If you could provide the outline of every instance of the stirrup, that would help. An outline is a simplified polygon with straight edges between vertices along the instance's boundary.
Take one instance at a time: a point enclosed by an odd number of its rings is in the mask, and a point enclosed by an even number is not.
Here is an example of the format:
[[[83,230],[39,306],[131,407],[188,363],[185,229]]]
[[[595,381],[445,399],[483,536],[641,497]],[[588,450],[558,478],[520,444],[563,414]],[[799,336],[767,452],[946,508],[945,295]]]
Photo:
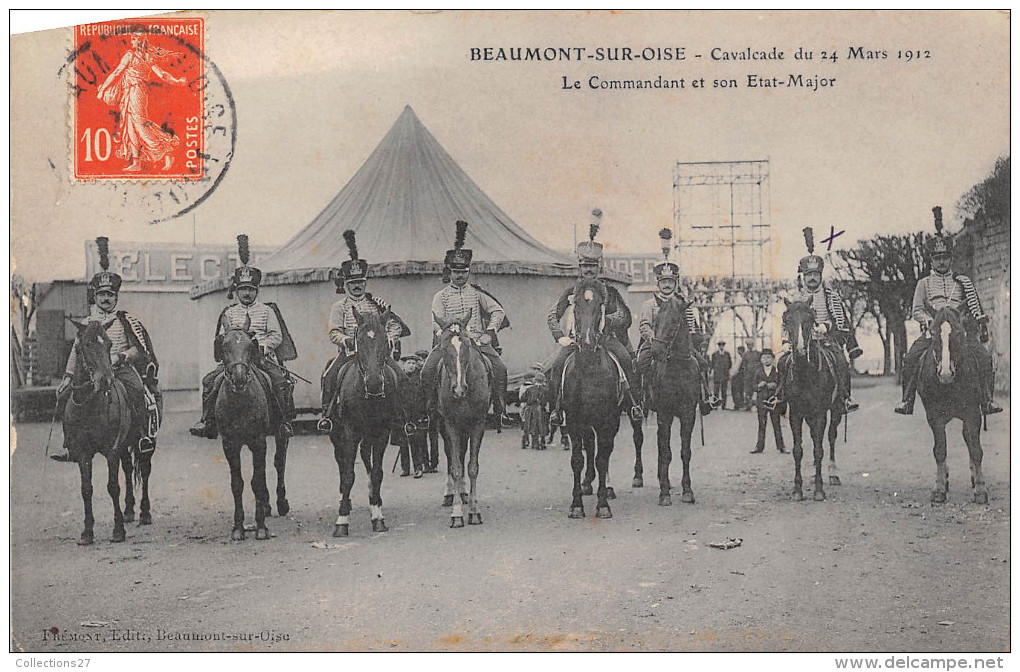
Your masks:
[[[500,424],[502,428],[508,428],[513,427],[513,419],[505,412],[501,413],[498,419]]]
[[[643,409],[638,405],[636,404],[630,407],[629,414],[630,420],[637,421],[642,421],[644,417]]]
[[[859,410],[859,404],[848,397],[844,401],[845,414]]]
[[[409,420],[404,423],[403,428],[404,434],[409,437],[415,434],[419,430],[415,422]]]
[[[550,426],[554,427],[558,427],[562,426],[563,422],[562,411],[558,409],[554,409],[554,410],[550,412],[549,421]]]
[[[153,437],[147,436],[142,436],[138,442],[138,450],[140,454],[148,454],[154,452],[156,446]]]
[[[278,437],[287,438],[293,437],[294,435],[293,427],[289,421],[281,421],[278,428],[277,435]]]
[[[778,407],[779,401],[777,397],[774,395],[761,402],[762,406],[769,411],[774,411]]]
[[[722,405],[722,399],[712,394],[707,400],[707,402],[714,410],[720,408]]]
[[[854,360],[858,358],[863,355],[863,350],[858,346],[849,351],[848,356],[850,360]]]
[[[324,433],[328,433],[332,432],[333,424],[331,419],[327,417],[322,417],[318,422],[316,426],[317,431]]]
[[[996,404],[991,400],[982,404],[982,411],[984,415],[990,415],[1003,412],[1004,409]]]

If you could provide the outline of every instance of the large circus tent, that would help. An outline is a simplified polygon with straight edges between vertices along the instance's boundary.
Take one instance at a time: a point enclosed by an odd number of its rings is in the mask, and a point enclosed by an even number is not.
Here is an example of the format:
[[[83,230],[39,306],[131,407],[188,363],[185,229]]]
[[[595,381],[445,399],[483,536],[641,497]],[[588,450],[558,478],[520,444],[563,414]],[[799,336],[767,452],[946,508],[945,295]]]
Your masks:
[[[403,343],[404,353],[432,346],[431,298],[441,289],[442,259],[453,243],[455,221],[462,218],[470,223],[466,246],[474,251],[472,280],[497,297],[506,309],[512,328],[501,331],[500,340],[512,382],[520,379],[534,362],[547,360],[556,347],[546,325],[548,311],[577,272],[573,257],[544,246],[508,217],[453,160],[408,105],[359,170],[319,214],[280,249],[259,265],[265,273],[259,299],[279,303],[300,356],[288,366],[299,375],[316,382],[335,349],[325,334],[330,307],[339,298],[331,277],[348,253],[341,234],[348,228],[356,232],[360,256],[369,261],[369,292],[389,302],[413,332]],[[198,306],[198,333],[214,333],[215,321],[225,304],[229,278],[224,277],[195,286],[190,294]],[[294,394],[297,407],[311,410],[319,406],[319,386],[299,384]],[[622,289],[629,276],[608,271],[606,276]],[[202,369],[214,368],[210,348]]]

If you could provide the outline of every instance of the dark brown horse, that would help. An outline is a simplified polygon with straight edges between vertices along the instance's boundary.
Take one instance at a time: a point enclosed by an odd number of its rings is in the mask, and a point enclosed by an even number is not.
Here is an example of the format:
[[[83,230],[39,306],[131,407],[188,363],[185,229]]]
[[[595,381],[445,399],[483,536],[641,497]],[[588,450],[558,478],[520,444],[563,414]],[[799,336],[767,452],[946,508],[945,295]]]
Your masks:
[[[794,444],[792,452],[795,464],[794,499],[803,500],[801,465],[803,454],[803,422],[807,421],[814,448],[813,454],[815,471],[813,500],[825,501],[821,467],[824,456],[823,440],[827,432],[830,450],[830,484],[839,485],[835,460],[835,446],[838,427],[844,413],[843,405],[839,393],[833,356],[839,356],[813,337],[814,313],[808,302],[788,302],[783,317],[783,324],[792,348],[787,361],[780,366],[785,398],[788,403]]]
[[[618,369],[604,344],[606,334],[602,331],[606,298],[602,285],[595,280],[581,279],[575,284],[573,313],[576,350],[566,362],[563,384],[563,406],[566,413],[566,426],[571,442],[571,465],[574,477],[571,508],[568,515],[572,518],[584,518],[581,471],[585,468],[586,457],[590,472],[593,464],[599,480],[597,493],[596,518],[611,518],[607,484],[609,464],[619,426],[623,395],[620,389]]]
[[[79,465],[84,513],[84,529],[78,543],[86,546],[94,543],[94,530],[92,468],[94,458],[98,453],[106,457],[108,469],[108,490],[114,510],[113,542],[124,542],[126,537],[124,523],[134,521],[134,504],[133,483],[140,474],[142,490],[139,523],[144,526],[152,523],[148,493],[148,481],[151,470],[151,452],[141,453],[133,449],[142,435],[142,429],[132,423],[130,406],[124,385],[115,378],[110,352],[111,342],[100,322],[94,321],[85,324],[73,322],[78,332],[74,345],[77,370],[71,382],[70,395],[63,413],[63,430],[67,438],[69,457]],[[120,507],[119,472],[122,468],[125,475],[125,510]]]
[[[680,456],[683,464],[682,487],[682,502],[694,503],[695,499],[690,480],[691,439],[697,416],[697,410],[701,397],[700,365],[692,352],[685,314],[688,305],[676,297],[662,303],[656,322],[655,334],[650,344],[651,352],[654,362],[651,407],[657,415],[658,478],[660,487],[658,503],[662,506],[671,506],[669,469],[672,458],[671,433],[674,417],[680,420],[681,443]]]
[[[252,455],[252,488],[255,498],[256,540],[266,540],[270,536],[264,520],[271,511],[266,476],[267,435],[271,433],[270,407],[266,390],[255,363],[259,354],[259,345],[246,329],[227,329],[220,340],[220,349],[224,370],[215,405],[215,416],[222,442],[223,450],[230,469],[234,511],[231,539],[238,542],[245,539],[243,494],[244,484],[241,469],[241,450],[247,445]],[[287,507],[285,498],[278,501],[282,513]],[[280,452],[280,439],[277,437],[277,452]]]
[[[477,484],[480,448],[484,436],[487,410],[490,404],[491,388],[483,355],[466,330],[471,314],[456,321],[436,320],[443,332],[437,347],[441,348],[442,360],[438,392],[438,408],[448,469],[447,489],[444,506],[448,500],[452,506],[450,528],[460,528],[464,526],[462,503],[468,505],[468,524],[482,524],[482,518],[477,506]],[[464,473],[465,465],[470,484],[469,489],[465,487]],[[459,502],[454,496],[460,494]]]
[[[931,325],[930,345],[921,357],[918,378],[918,389],[934,439],[933,451],[937,466],[935,485],[931,494],[931,502],[945,503],[948,490],[948,470],[946,464],[947,447],[946,424],[954,418],[959,418],[963,424],[963,437],[969,452],[973,501],[979,504],[988,504],[988,495],[982,471],[983,452],[980,441],[982,416],[980,405],[983,397],[980,390],[976,359],[971,351],[970,347],[982,347],[968,341],[961,318],[954,309],[947,307],[937,313]]]
[[[340,493],[339,510],[333,533],[334,537],[348,537],[352,506],[350,497],[355,478],[355,462],[359,451],[370,480],[369,498],[372,532],[388,532],[383,515],[381,489],[384,472],[384,454],[389,441],[390,432],[399,411],[401,382],[385,363],[390,354],[385,325],[390,316],[388,311],[381,316],[374,313],[363,314],[355,309],[354,314],[358,324],[355,337],[356,351],[353,360],[346,365],[338,385],[338,399],[331,418],[333,423],[330,436],[340,477]]]

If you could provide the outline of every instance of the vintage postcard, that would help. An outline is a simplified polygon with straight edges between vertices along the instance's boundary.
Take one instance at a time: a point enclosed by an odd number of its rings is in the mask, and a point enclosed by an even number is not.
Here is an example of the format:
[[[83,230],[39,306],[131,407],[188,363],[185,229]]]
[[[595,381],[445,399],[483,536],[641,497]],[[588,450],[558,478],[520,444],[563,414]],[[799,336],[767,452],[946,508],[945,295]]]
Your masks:
[[[11,36],[11,651],[35,666],[60,654],[219,652],[443,651],[816,652],[840,666],[931,667],[962,656],[969,667],[1000,666],[1011,641],[1009,12],[621,11],[192,11],[72,25]]]

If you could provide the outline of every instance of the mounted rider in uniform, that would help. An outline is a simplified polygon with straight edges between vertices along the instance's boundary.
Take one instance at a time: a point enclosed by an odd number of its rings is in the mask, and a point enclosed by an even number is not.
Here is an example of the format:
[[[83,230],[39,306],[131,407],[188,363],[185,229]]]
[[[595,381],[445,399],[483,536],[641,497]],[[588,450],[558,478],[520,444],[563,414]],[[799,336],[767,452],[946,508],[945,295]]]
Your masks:
[[[469,223],[457,220],[454,248],[446,251],[444,263],[443,281],[447,286],[435,294],[432,303],[434,335],[434,346],[425,361],[421,374],[423,389],[427,397],[428,408],[430,412],[437,410],[438,390],[438,372],[442,357],[441,349],[436,347],[442,331],[437,320],[447,322],[459,320],[470,314],[467,331],[491,366],[492,400],[493,410],[502,425],[509,426],[510,420],[506,414],[505,403],[508,375],[507,368],[501,359],[497,332],[511,325],[503,307],[492,295],[477,285],[469,282],[473,251],[463,247]]]
[[[808,254],[800,259],[798,266],[798,291],[791,297],[791,301],[809,303],[815,315],[813,338],[824,348],[832,354],[836,369],[835,374],[837,386],[846,413],[855,411],[860,407],[850,396],[850,361],[863,354],[858,344],[848,311],[836,291],[823,285],[822,278],[824,259],[814,253],[813,229],[807,226],[803,231]],[[786,334],[778,367],[782,374],[789,362],[790,340]],[[767,408],[772,409],[783,400],[783,376],[781,375],[777,394],[765,402]],[[844,353],[844,347],[849,351],[849,361]]]
[[[654,338],[659,312],[663,303],[677,298],[686,304],[684,315],[690,340],[690,351],[697,361],[700,374],[701,387],[702,413],[708,414],[717,402],[714,397],[706,399],[707,383],[706,377],[710,364],[701,352],[700,345],[704,338],[703,331],[698,323],[693,305],[679,291],[680,266],[668,259],[671,249],[672,230],[663,228],[659,233],[664,260],[653,266],[657,284],[657,291],[653,297],[645,301],[639,314],[638,326],[640,337],[636,360],[636,372],[639,377],[645,377],[650,370],[653,362],[651,351],[651,343]],[[646,377],[645,385],[647,389],[648,381]]]
[[[227,298],[231,300],[236,292],[239,302],[225,308],[219,316],[214,341],[214,358],[220,363],[220,340],[228,329],[247,329],[253,334],[262,354],[253,362],[268,379],[258,376],[265,387],[270,406],[272,423],[277,429],[274,434],[285,437],[293,436],[293,431],[290,422],[295,416],[293,397],[294,384],[283,362],[296,359],[297,351],[278,307],[275,303],[263,303],[256,300],[263,275],[259,269],[249,265],[250,255],[248,236],[243,234],[237,236],[240,264],[234,272]],[[203,393],[202,418],[190,431],[192,435],[213,439],[218,433],[215,424],[215,403],[225,367],[221,363],[202,379]]]
[[[599,277],[603,258],[603,245],[594,241],[600,227],[602,211],[596,208],[592,213],[592,220],[589,230],[589,240],[578,243],[577,252],[580,279],[597,279],[603,288],[606,299],[604,323],[604,344],[621,373],[621,382],[625,395],[630,401],[629,416],[635,420],[643,417],[642,409],[636,402],[632,391],[634,378],[632,357],[629,347],[629,337],[627,332],[632,323],[633,316],[618,290]],[[560,346],[547,375],[550,392],[554,407],[550,415],[550,423],[554,425],[562,424],[561,409],[561,381],[566,360],[577,348],[571,333],[573,326],[574,284],[563,292],[548,314],[547,324],[556,343]],[[565,316],[567,328],[565,333],[562,323]]]
[[[343,234],[351,259],[343,261],[335,277],[336,293],[346,295],[331,306],[328,327],[328,337],[338,350],[337,355],[327,364],[322,377],[322,418],[317,425],[317,430],[328,433],[332,430],[331,415],[336,403],[338,388],[349,363],[353,361],[356,347],[355,341],[358,325],[355,309],[361,315],[375,314],[381,316],[391,309],[389,304],[367,292],[368,261],[359,258],[354,231],[346,230]],[[391,356],[385,360],[386,366],[393,371],[401,389],[406,389],[406,375],[395,360],[399,355],[399,339],[411,335],[410,328],[391,310],[385,326]]]
[[[947,306],[958,311],[968,327],[968,344],[977,362],[983,397],[982,410],[985,415],[1002,412],[1002,408],[993,401],[992,395],[994,383],[992,355],[981,343],[988,341],[987,328],[988,316],[984,313],[979,297],[970,277],[952,272],[953,239],[943,233],[941,206],[933,208],[936,234],[925,242],[925,250],[932,269],[930,274],[918,281],[914,292],[911,315],[921,326],[921,336],[913,343],[903,359],[902,380],[902,401],[893,409],[897,414],[912,415],[917,387],[917,377],[921,357],[932,341],[927,331],[937,312]],[[976,323],[980,336],[975,340],[973,323]]]
[[[137,448],[143,453],[154,451],[157,431],[160,424],[160,391],[158,387],[158,364],[148,332],[136,317],[125,311],[116,311],[122,280],[121,276],[109,270],[109,242],[107,237],[98,237],[96,241],[101,271],[95,274],[88,283],[89,322],[101,322],[111,342],[110,352],[115,378],[124,385],[133,425],[142,431]],[[72,379],[78,371],[77,348],[72,348],[63,377],[57,389],[57,399],[63,399],[70,389]],[[63,456],[53,456],[63,462]]]

